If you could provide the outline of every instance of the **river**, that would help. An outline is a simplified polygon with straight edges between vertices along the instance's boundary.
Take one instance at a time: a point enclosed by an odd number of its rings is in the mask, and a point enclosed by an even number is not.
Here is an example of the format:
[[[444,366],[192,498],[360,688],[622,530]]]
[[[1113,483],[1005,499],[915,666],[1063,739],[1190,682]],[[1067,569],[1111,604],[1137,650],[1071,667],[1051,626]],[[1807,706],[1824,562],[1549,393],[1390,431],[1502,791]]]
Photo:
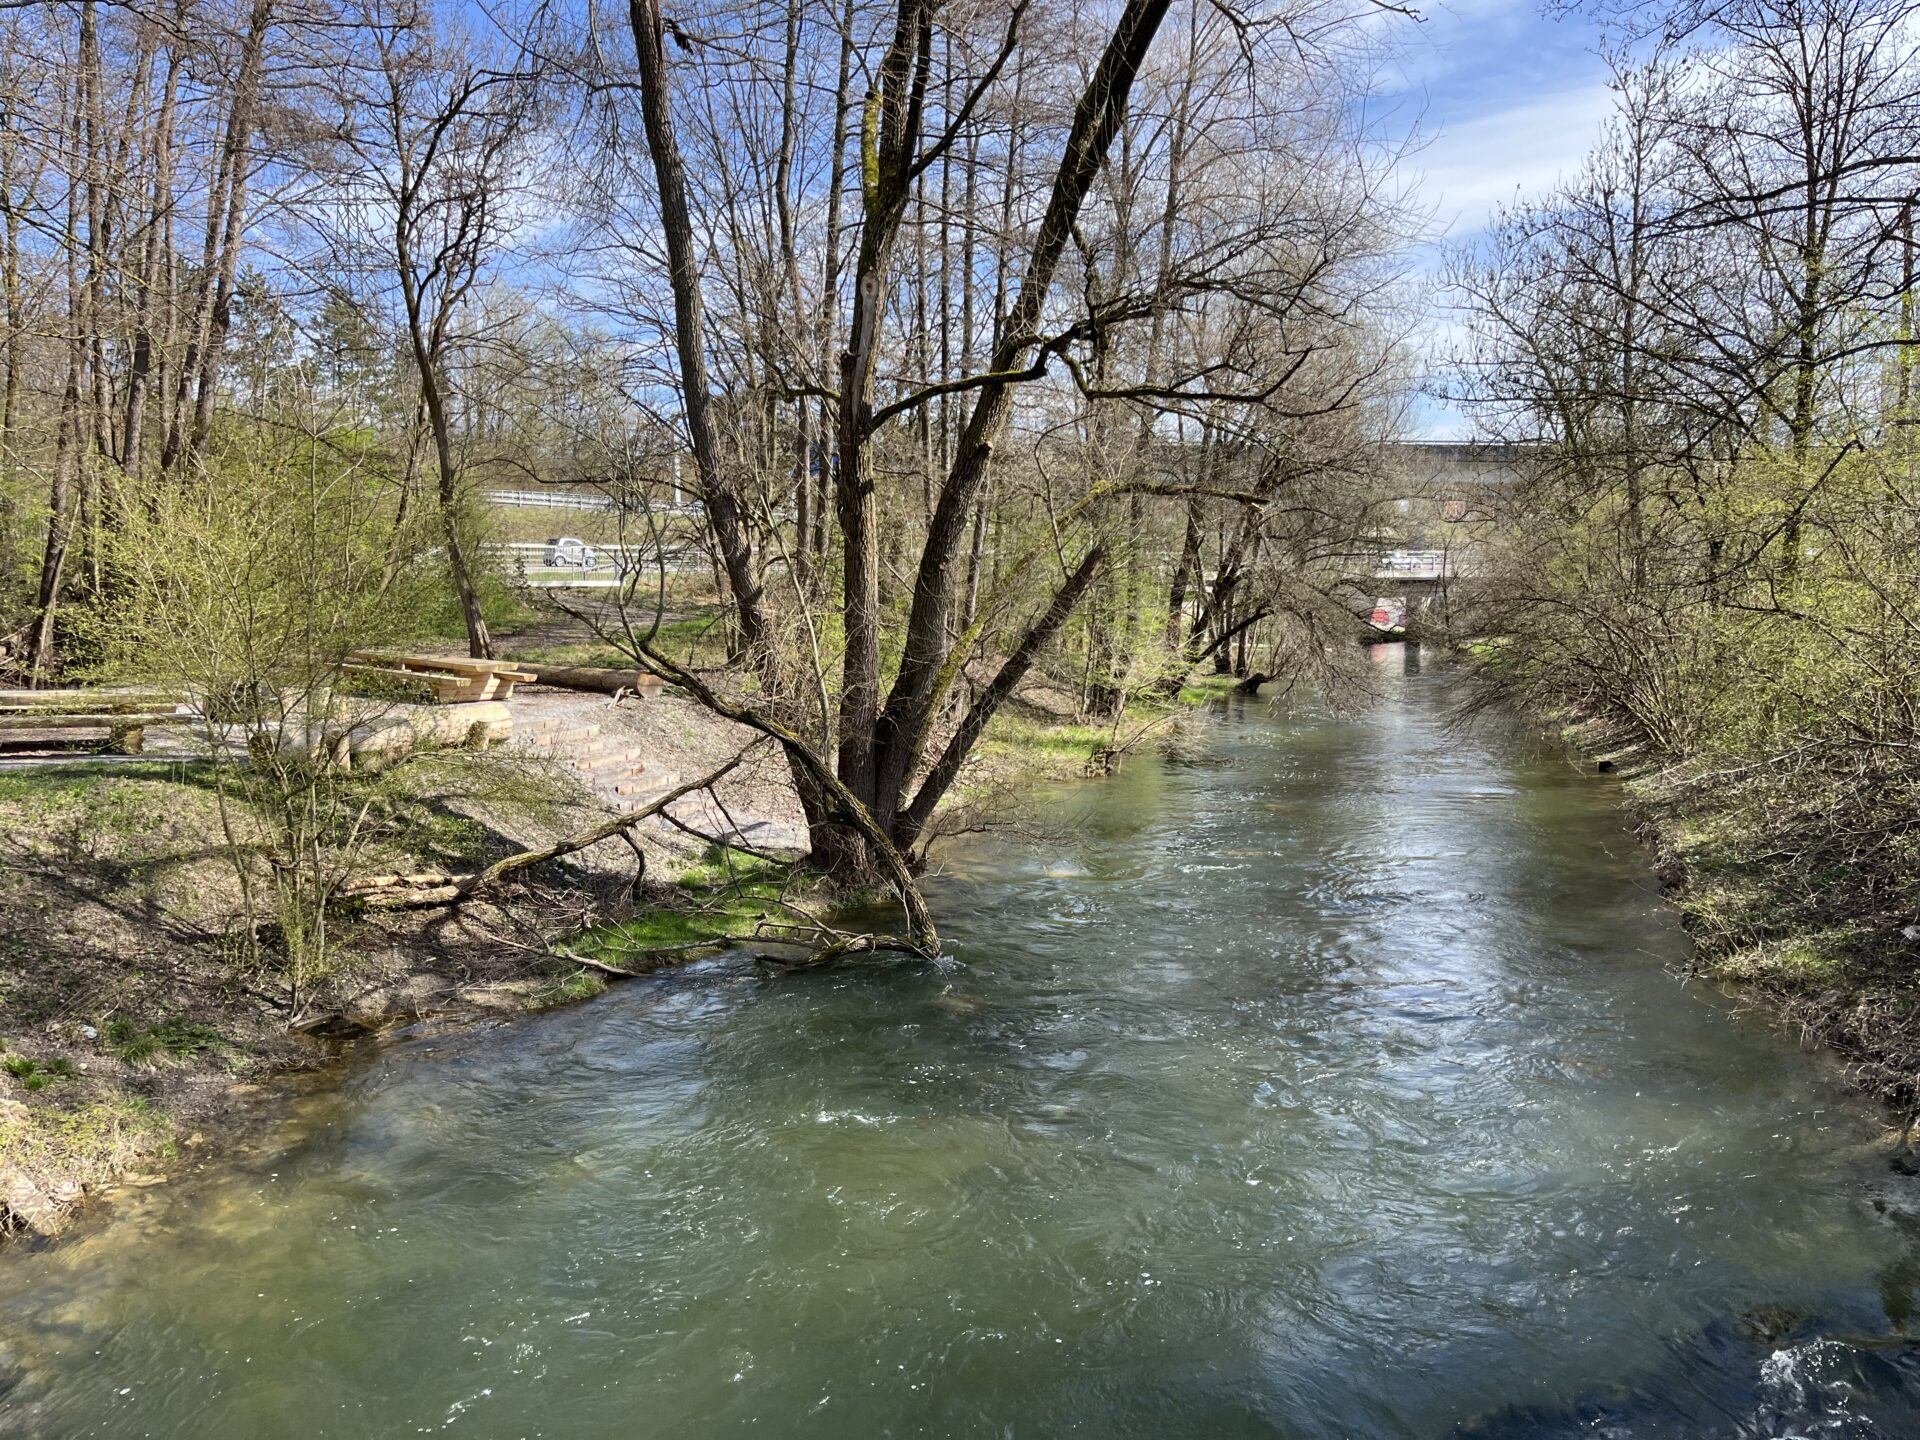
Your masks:
[[[40,1437],[709,1437],[1513,1437],[1898,1436],[1920,1435],[1920,1364],[1903,1339],[1920,1267],[1874,1111],[1844,1092],[1834,1063],[1672,972],[1687,950],[1607,780],[1581,773],[1551,746],[1502,730],[1448,731],[1445,679],[1394,646],[1376,656],[1387,694],[1369,714],[1281,718],[1246,704],[1208,728],[1195,753],[1038,797],[1029,834],[973,844],[931,888],[955,964],[879,963],[772,981],[724,958],[522,1022],[402,1040],[293,1104],[268,1143],[133,1202],[71,1244],[0,1258],[0,1430]]]

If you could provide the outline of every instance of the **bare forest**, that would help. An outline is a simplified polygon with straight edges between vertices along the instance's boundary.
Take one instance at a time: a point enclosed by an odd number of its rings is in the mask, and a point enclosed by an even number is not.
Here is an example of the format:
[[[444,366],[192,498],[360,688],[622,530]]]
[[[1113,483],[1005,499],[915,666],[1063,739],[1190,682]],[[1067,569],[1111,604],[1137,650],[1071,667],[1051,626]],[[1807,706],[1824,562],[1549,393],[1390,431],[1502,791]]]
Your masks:
[[[1048,685],[1096,720],[1203,671],[1312,670],[1351,640],[1337,585],[1365,563],[1383,443],[1395,433],[1406,377],[1401,252],[1418,226],[1388,144],[1363,119],[1378,10],[1331,3],[714,3],[482,10],[429,3],[80,4],[7,8],[0,102],[5,398],[0,427],[0,662],[20,685],[139,672],[155,576],[142,557],[188,528],[306,559],[307,590],[330,598],[309,650],[443,634],[485,657],[516,595],[490,494],[544,489],[609,499],[630,564],[617,591],[575,611],[605,639],[781,745],[810,820],[817,864],[857,879],[893,874],[923,846],[976,741],[1021,686]],[[698,582],[724,613],[725,652],[693,666],[658,640],[671,600]]]
[[[1613,57],[1615,108],[1602,145],[1553,193],[1512,207],[1453,264],[1459,313],[1469,335],[1457,377],[1481,430],[1528,446],[1530,479],[1506,509],[1507,535],[1473,617],[1487,696],[1586,719],[1650,767],[1649,788],[1695,930],[1711,963],[1805,999],[1829,1031],[1874,1051],[1914,962],[1912,809],[1920,792],[1916,605],[1915,301],[1920,65],[1912,5],[1868,0],[1743,4],[1623,14]]]

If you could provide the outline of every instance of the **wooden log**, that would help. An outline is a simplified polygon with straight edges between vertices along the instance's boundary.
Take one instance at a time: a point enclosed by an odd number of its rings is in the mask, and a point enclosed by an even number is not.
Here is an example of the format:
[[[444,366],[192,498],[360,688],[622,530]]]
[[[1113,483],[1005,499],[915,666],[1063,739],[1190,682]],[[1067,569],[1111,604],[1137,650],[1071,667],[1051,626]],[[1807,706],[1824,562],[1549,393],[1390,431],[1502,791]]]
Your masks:
[[[193,717],[169,713],[131,713],[114,711],[107,713],[71,714],[62,712],[44,713],[23,712],[0,713],[0,738],[15,730],[98,729],[138,729],[153,725],[185,722]]]
[[[373,665],[399,669],[481,677],[494,676],[509,680],[532,681],[532,672],[511,661],[479,659],[412,654],[395,654],[368,651],[354,653],[350,659]]]
[[[551,666],[539,664],[525,664],[522,668],[530,670],[538,683],[549,686],[611,694],[626,692],[649,698],[656,696],[664,689],[664,679],[650,672],[636,669],[617,669]]]
[[[55,746],[71,746],[104,742],[110,738],[110,728],[103,723],[89,729],[47,729],[36,726],[0,726],[0,746],[33,746],[43,748]]]
[[[111,715],[19,714],[0,714],[0,744],[70,745],[105,740],[109,752],[127,755],[140,754],[144,748],[146,728],[149,724],[184,720],[189,717],[115,714]]]
[[[428,657],[402,656],[396,662],[409,668],[430,668],[477,676],[489,676],[518,681],[532,681],[532,672],[516,662],[506,661],[443,659]]]
[[[386,684],[403,693],[426,693],[439,703],[456,703],[491,698],[488,692],[493,688],[490,677],[352,662],[341,667],[347,677],[363,677],[370,681]]]
[[[176,693],[154,690],[104,691],[68,688],[33,691],[27,690],[0,690],[0,714],[72,711],[90,714],[117,712],[149,712],[185,703],[184,697]]]
[[[420,873],[390,873],[350,879],[342,885],[339,893],[344,898],[356,898],[364,894],[387,889],[408,888],[439,887],[456,883],[461,877],[445,872],[424,872]]]
[[[353,726],[345,738],[356,764],[364,763],[377,768],[383,762],[425,746],[468,746],[479,748],[508,739],[512,733],[512,713],[507,705],[497,700],[426,706],[394,706]]]
[[[397,681],[406,677],[431,688],[436,701],[449,702],[510,699],[515,683],[532,683],[536,675],[510,661],[474,660],[416,655],[394,655],[381,652],[355,652],[343,669],[349,674],[383,677]]]

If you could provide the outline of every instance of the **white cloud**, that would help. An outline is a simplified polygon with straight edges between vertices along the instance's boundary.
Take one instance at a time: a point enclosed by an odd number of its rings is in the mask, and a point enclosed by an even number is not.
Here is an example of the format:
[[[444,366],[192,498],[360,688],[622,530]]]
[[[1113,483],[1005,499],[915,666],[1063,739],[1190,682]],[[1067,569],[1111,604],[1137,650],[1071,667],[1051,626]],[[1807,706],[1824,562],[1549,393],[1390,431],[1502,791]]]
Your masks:
[[[1485,228],[1496,205],[1540,193],[1575,173],[1597,140],[1615,99],[1605,83],[1594,82],[1440,127],[1432,143],[1411,160],[1410,168],[1420,176],[1420,197],[1435,213],[1438,226],[1451,238],[1463,238]]]

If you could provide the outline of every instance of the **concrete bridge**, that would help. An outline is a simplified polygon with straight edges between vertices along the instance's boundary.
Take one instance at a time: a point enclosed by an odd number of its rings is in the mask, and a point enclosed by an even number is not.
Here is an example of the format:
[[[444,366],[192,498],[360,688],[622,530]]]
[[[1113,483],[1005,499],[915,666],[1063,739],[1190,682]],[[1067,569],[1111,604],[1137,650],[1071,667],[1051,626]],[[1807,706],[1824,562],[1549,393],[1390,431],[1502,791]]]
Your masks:
[[[1452,578],[1462,573],[1458,557],[1444,549],[1427,549],[1417,550],[1397,549],[1383,553],[1379,558],[1372,576],[1376,582],[1437,582]]]
[[[1379,548],[1369,578],[1372,593],[1355,595],[1355,612],[1377,630],[1411,626],[1445,604],[1449,582],[1473,575],[1479,566],[1484,525],[1498,518],[1529,471],[1526,447],[1453,441],[1411,441],[1389,446],[1388,491],[1379,507],[1380,525],[1373,538]],[[1383,611],[1390,624],[1379,624]]]
[[[1416,626],[1423,617],[1431,617],[1436,604],[1444,605],[1447,585],[1463,573],[1459,555],[1445,549],[1395,549],[1381,552],[1370,575],[1371,587],[1355,597],[1354,612],[1375,630],[1392,634]]]

